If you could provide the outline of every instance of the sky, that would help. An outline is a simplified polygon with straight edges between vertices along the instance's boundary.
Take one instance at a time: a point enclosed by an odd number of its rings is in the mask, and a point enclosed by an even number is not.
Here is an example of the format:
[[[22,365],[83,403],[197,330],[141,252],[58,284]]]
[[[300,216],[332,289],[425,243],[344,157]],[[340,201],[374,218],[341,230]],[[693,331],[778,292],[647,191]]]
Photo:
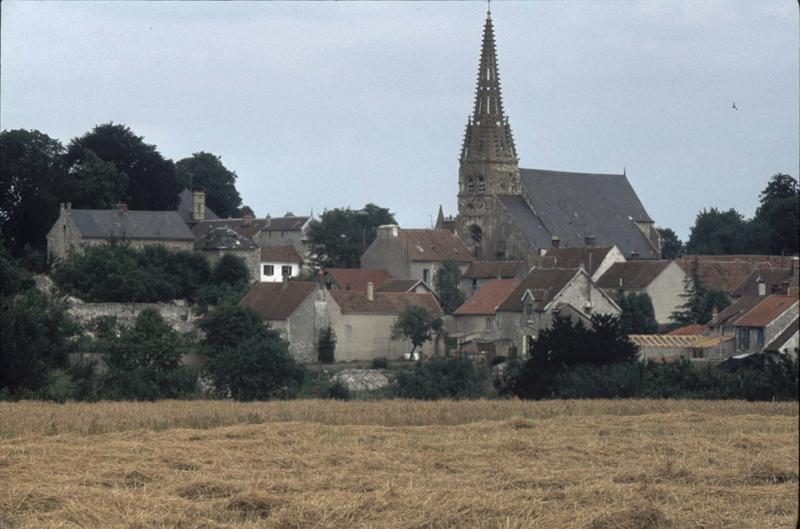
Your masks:
[[[215,153],[238,176],[237,189],[258,215],[306,214],[336,207],[359,208],[370,202],[389,208],[404,227],[430,227],[441,203],[446,214],[456,214],[458,158],[466,120],[472,108],[486,4],[482,2],[1,2],[0,9],[0,129],[37,129],[65,143],[103,122],[123,123],[173,161],[200,151]],[[800,164],[800,26],[796,1],[674,1],[492,2],[503,97],[523,168],[626,174],[656,225],[672,228],[685,240],[699,210],[710,207],[733,208],[751,217],[768,178],[779,171],[797,177]]]

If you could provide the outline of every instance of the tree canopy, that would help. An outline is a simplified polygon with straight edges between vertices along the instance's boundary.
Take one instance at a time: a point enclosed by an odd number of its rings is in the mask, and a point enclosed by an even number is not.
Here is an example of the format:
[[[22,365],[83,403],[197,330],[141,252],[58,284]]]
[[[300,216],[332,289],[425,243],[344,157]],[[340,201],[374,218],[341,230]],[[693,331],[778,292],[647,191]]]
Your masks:
[[[436,277],[435,288],[442,302],[442,308],[445,314],[452,314],[464,301],[464,296],[460,289],[461,272],[457,264],[454,261],[446,260],[439,269]]]
[[[695,223],[691,230],[689,239],[685,246],[688,254],[735,254],[748,253],[749,237],[748,223],[742,214],[733,209],[722,211],[715,208],[698,212]]]
[[[711,319],[714,306],[720,311],[725,309],[732,302],[727,294],[720,290],[707,288],[703,283],[698,273],[698,266],[696,262],[691,265],[690,271],[684,281],[684,293],[680,295],[686,301],[671,314],[670,319],[674,322],[681,325],[708,323]]]
[[[649,295],[645,292],[638,293],[634,292],[625,293],[620,290],[617,294],[617,302],[622,310],[622,314],[620,318],[621,327],[626,334],[655,334],[658,330],[658,323],[656,320],[652,300]]]
[[[309,245],[316,266],[326,268],[356,268],[360,266],[360,259],[365,250],[375,239],[377,235],[377,229],[380,225],[397,223],[394,216],[388,209],[372,204],[367,204],[363,209],[353,210],[349,208],[337,208],[324,212],[319,221],[315,220],[310,223],[308,234]]]
[[[413,305],[409,305],[405,309],[398,317],[394,325],[393,331],[396,336],[403,336],[412,342],[412,354],[427,341],[431,340],[434,334],[441,332],[443,323],[441,318],[433,315],[425,307]]]
[[[176,164],[176,175],[179,189],[201,190],[205,192],[206,198],[206,205],[221,218],[238,217],[242,203],[241,197],[235,186],[238,175],[224,166],[220,157],[213,154],[202,151],[180,160]]]
[[[796,254],[800,246],[800,194],[797,180],[788,175],[779,173],[773,176],[760,195],[760,203],[753,220],[753,236],[754,244],[759,252],[773,254]]]
[[[683,243],[672,229],[668,228],[656,228],[661,238],[661,258],[671,260],[683,254],[685,250]]]

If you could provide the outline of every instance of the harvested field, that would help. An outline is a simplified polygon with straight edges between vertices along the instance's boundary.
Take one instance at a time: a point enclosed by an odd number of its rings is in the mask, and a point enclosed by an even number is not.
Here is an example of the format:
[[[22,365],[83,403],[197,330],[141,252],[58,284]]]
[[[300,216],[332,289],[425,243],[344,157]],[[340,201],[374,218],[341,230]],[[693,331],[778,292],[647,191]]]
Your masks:
[[[0,403],[0,528],[13,528],[384,528],[529,528],[632,529],[792,528],[797,524],[798,464],[798,403],[760,403],[681,401],[593,401],[355,402],[303,401],[245,404],[197,401],[191,402],[70,404]]]

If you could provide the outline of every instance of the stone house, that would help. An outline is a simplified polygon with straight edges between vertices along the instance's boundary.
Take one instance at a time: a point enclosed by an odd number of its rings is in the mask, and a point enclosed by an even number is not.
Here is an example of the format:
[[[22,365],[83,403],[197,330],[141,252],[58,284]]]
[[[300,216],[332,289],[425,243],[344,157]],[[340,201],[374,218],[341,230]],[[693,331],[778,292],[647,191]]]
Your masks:
[[[330,323],[328,312],[330,301],[329,293],[314,282],[285,280],[279,283],[273,282],[261,282],[255,283],[240,304],[249,307],[280,332],[282,337],[289,342],[289,351],[299,362],[317,362],[317,347],[320,330],[326,328]]]
[[[493,260],[495,261],[475,260],[468,266],[461,279],[461,291],[467,297],[471,296],[486,284],[499,279],[511,279],[525,274],[530,267],[525,268],[525,262],[521,260]]]
[[[671,323],[671,314],[686,302],[684,297],[686,281],[686,273],[675,261],[657,260],[635,260],[615,263],[597,280],[597,285],[610,295],[615,296],[620,289],[625,293],[646,293],[651,298],[655,314],[655,318],[659,325],[666,325]]]
[[[290,278],[298,276],[301,272],[303,261],[301,257],[297,252],[294,246],[290,245],[277,245],[273,246],[262,246],[260,249],[260,256],[259,271],[257,277],[260,282],[279,282],[284,280],[284,278]]]
[[[453,312],[449,330],[450,337],[457,340],[459,352],[485,355],[489,357],[494,356],[498,351],[507,352],[513,344],[511,337],[500,335],[496,315],[498,306],[518,287],[521,279],[493,279],[483,284],[475,293]]]
[[[780,350],[792,335],[796,334],[798,315],[798,300],[797,296],[779,295],[770,295],[762,298],[762,300],[733,323],[735,331],[736,352],[762,353],[769,348]],[[785,340],[779,339],[785,332],[788,336]],[[781,341],[785,343],[772,343]]]
[[[179,202],[177,208],[178,212],[186,223],[190,227],[199,222],[206,220],[215,220],[220,218],[216,213],[206,206],[204,191],[192,191],[185,189],[178,194]]]
[[[213,228],[223,226],[233,229],[242,235],[253,240],[258,247],[273,246],[281,246],[292,245],[304,262],[309,262],[307,243],[307,231],[311,221],[311,217],[303,216],[295,216],[288,212],[286,216],[273,218],[269,215],[260,219],[247,215],[241,218],[216,219],[197,222],[192,228],[192,232],[198,239],[207,231]]]
[[[498,335],[510,340],[510,352],[528,354],[531,346],[540,331],[549,327],[555,316],[560,315],[582,320],[587,324],[592,314],[605,314],[618,315],[622,312],[611,296],[598,287],[583,269],[554,269],[534,268],[523,278],[517,286],[496,309],[496,325]]]
[[[383,284],[389,280],[394,279],[390,273],[383,269],[374,268],[326,268],[319,272],[318,279],[328,290],[345,290],[366,291],[368,283],[372,283],[376,290]]]
[[[68,204],[61,204],[60,215],[47,234],[47,253],[58,259],[66,259],[71,251],[79,251],[81,247],[88,245],[101,245],[113,241],[123,241],[137,248],[150,245],[159,245],[178,250],[192,250],[194,242],[192,233],[177,211],[151,211],[129,210],[126,204],[120,204],[116,209],[102,210],[74,209]]]
[[[541,250],[541,255],[531,256],[525,260],[526,270],[534,267],[543,268],[565,268],[574,269],[583,268],[595,282],[615,263],[621,263],[626,261],[625,257],[617,246],[595,246],[593,237],[585,237],[584,246],[572,247],[561,247],[558,239],[554,237],[552,248]]]
[[[362,268],[384,269],[393,277],[399,279],[417,279],[435,288],[437,273],[445,261],[452,261],[457,264],[462,274],[466,271],[473,259],[468,249],[458,236],[449,231],[441,229],[402,229],[395,225],[385,225],[378,228],[377,237],[361,257]]]
[[[233,229],[223,226],[219,226],[207,231],[194,242],[194,249],[204,253],[212,266],[224,255],[229,254],[243,259],[248,269],[251,282],[258,280],[259,274],[259,266],[260,250],[252,240],[241,235]]]
[[[334,290],[326,291],[332,300],[329,306],[330,323],[337,337],[335,357],[337,362],[366,361],[382,357],[393,359],[400,359],[412,349],[410,341],[402,337],[395,336],[393,329],[399,315],[410,305],[421,306],[437,316],[442,316],[441,306],[431,293],[383,292],[375,292],[371,283],[366,291],[348,290]],[[436,353],[438,343],[428,342],[421,347],[421,354],[430,356]]]

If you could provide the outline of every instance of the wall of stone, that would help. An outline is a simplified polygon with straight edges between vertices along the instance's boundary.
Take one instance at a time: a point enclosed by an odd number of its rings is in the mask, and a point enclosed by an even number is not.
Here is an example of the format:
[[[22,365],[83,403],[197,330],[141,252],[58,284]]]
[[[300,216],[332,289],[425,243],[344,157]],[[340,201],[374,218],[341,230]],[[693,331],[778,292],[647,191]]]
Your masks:
[[[178,303],[85,303],[70,297],[67,311],[68,315],[84,325],[89,324],[93,319],[106,316],[115,317],[120,324],[127,326],[132,325],[140,312],[147,308],[153,308],[157,310],[171,327],[180,333],[195,332],[197,318],[190,308]]]

